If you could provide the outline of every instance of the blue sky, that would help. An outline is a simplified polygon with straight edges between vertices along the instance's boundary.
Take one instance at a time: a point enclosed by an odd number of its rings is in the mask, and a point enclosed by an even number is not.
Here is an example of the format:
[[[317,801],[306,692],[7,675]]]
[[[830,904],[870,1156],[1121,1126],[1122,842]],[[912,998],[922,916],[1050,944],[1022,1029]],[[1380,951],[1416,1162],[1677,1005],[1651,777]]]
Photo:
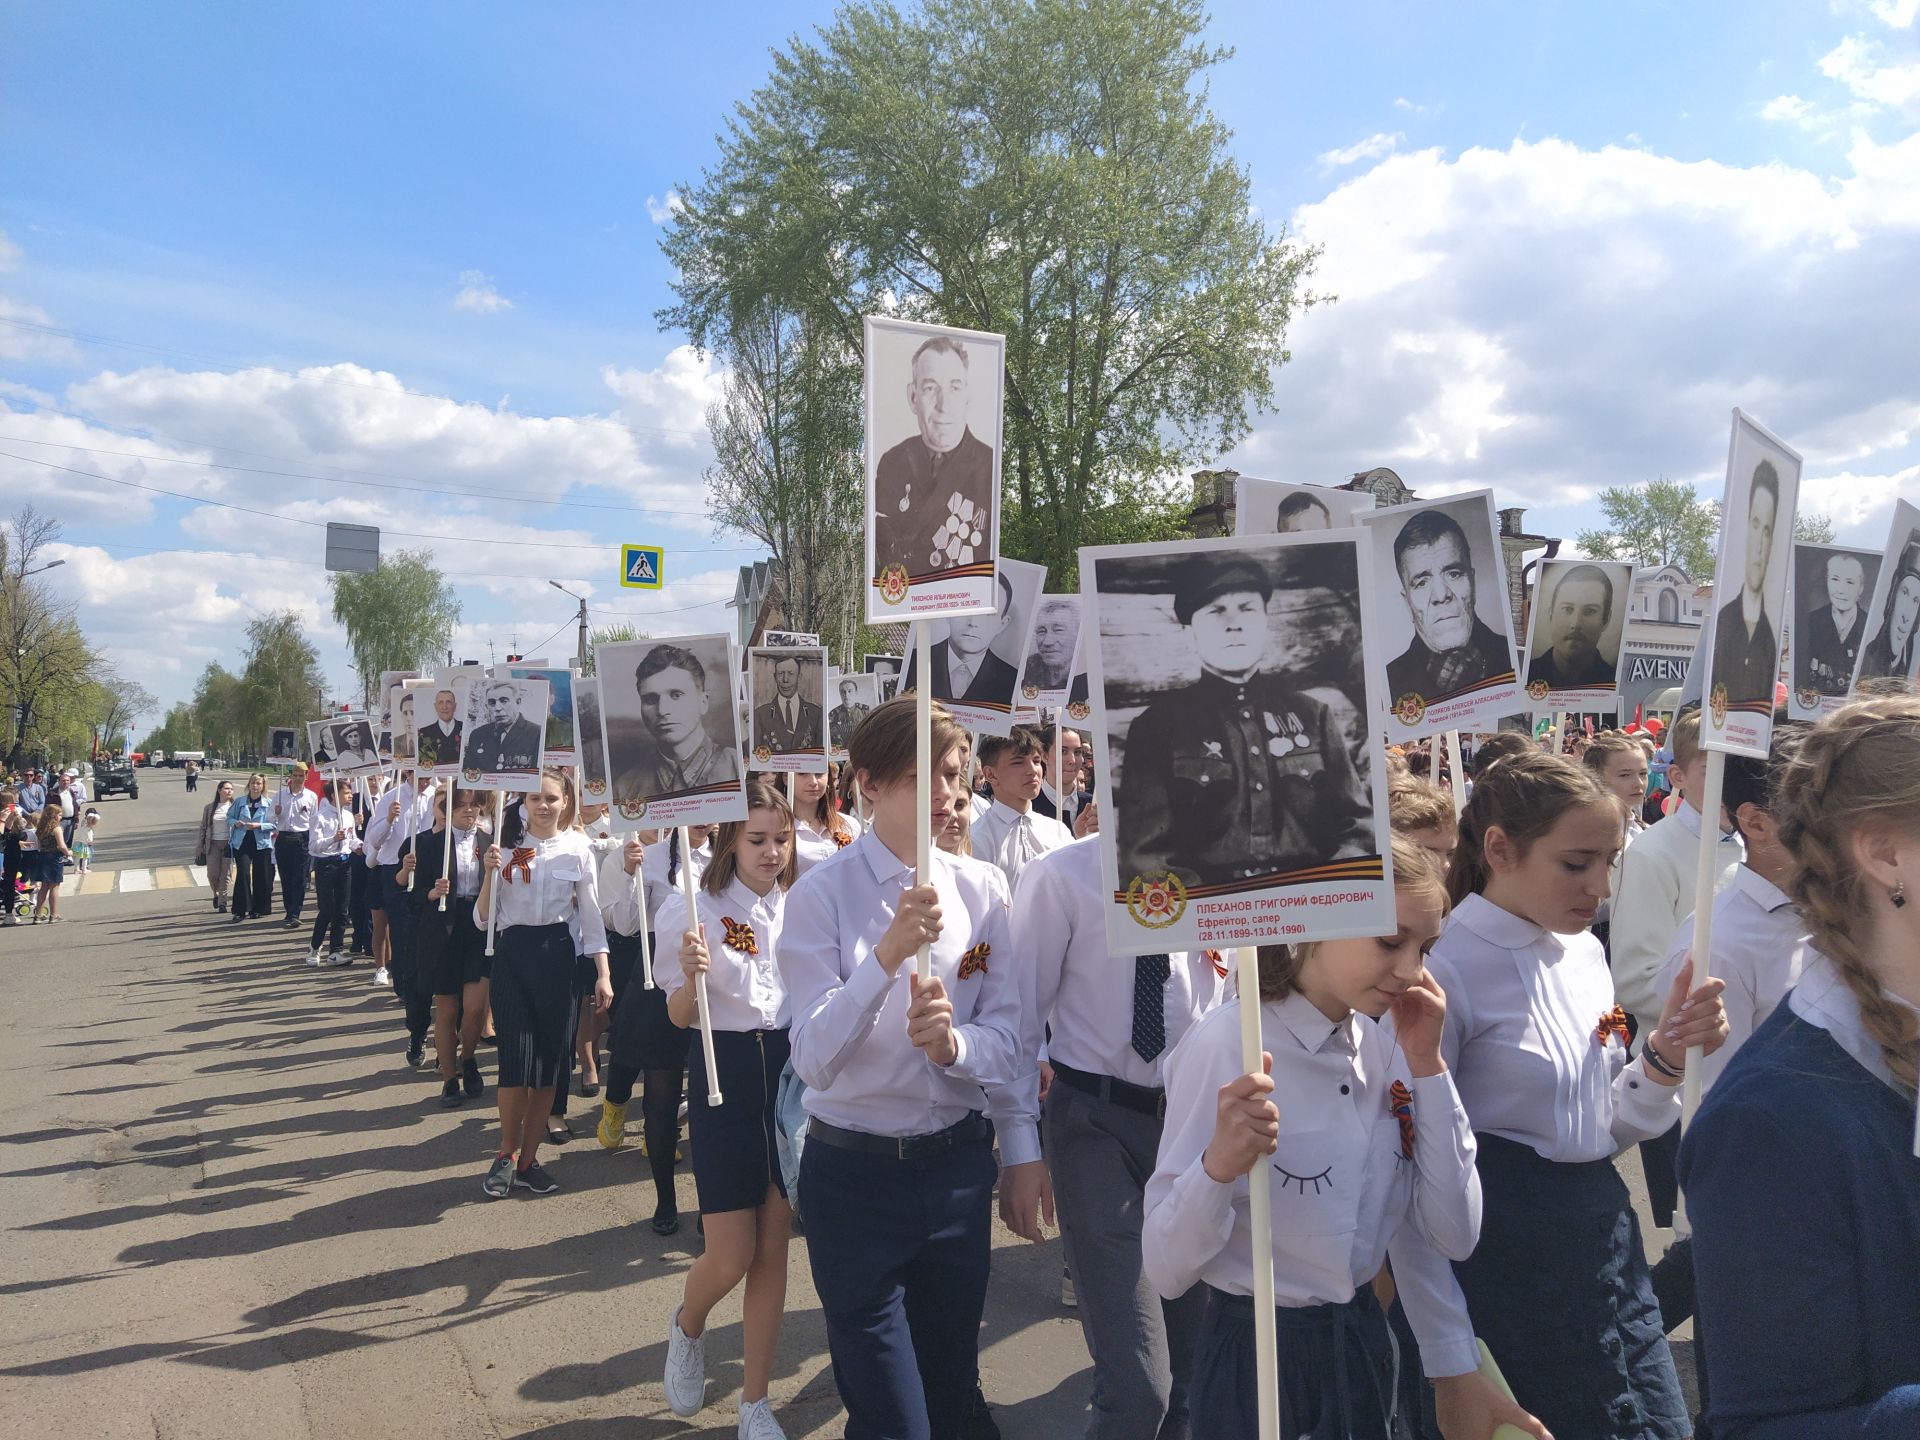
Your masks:
[[[830,12],[816,5],[26,5],[14,0],[0,89],[0,458],[0,510],[28,499],[66,521],[69,564],[54,576],[103,647],[165,700],[182,698],[207,660],[232,661],[245,620],[259,608],[299,607],[343,691],[349,672],[317,562],[319,530],[74,476],[48,462],[287,516],[365,520],[434,550],[463,588],[463,651],[533,647],[568,623],[570,605],[542,577],[589,585],[596,614],[663,630],[719,627],[744,538],[711,533],[701,502],[702,416],[719,378],[651,320],[671,277],[656,245],[671,191],[709,162],[728,108],[762,81],[770,49]],[[1730,406],[1743,404],[1807,454],[1808,505],[1832,513],[1848,538],[1878,544],[1895,494],[1920,492],[1920,41],[1913,0],[1838,4],[1215,6],[1210,38],[1236,51],[1211,80],[1263,216],[1327,247],[1316,285],[1342,298],[1298,321],[1277,407],[1229,463],[1271,477],[1326,481],[1384,462],[1425,492],[1489,484],[1552,534],[1592,524],[1597,490],[1665,475],[1717,484]],[[610,574],[622,539],[668,544],[670,589],[658,598],[617,590]]]

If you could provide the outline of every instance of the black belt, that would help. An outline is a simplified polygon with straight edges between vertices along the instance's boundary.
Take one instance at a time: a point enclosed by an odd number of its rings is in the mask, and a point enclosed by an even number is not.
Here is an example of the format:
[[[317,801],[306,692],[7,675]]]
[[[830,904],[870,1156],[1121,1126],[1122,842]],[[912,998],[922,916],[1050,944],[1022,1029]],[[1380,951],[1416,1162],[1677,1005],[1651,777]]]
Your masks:
[[[817,1141],[836,1148],[868,1154],[882,1155],[904,1161],[940,1154],[970,1143],[990,1141],[993,1129],[983,1114],[972,1111],[967,1117],[941,1130],[928,1134],[896,1137],[882,1136],[835,1126],[817,1117],[809,1117],[805,1134],[808,1142]]]
[[[1135,1085],[1109,1076],[1086,1072],[1053,1060],[1051,1064],[1056,1081],[1110,1103],[1163,1120],[1166,1112],[1165,1091],[1160,1088]]]

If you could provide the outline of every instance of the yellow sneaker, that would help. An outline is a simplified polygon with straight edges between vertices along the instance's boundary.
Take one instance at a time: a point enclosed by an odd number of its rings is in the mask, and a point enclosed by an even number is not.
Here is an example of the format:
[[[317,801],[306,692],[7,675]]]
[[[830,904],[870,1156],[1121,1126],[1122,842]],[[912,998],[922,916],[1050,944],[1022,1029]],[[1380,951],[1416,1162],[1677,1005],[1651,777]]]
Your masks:
[[[608,1099],[603,1099],[602,1114],[597,1131],[597,1138],[604,1149],[611,1151],[621,1148],[624,1142],[624,1133],[627,1105],[615,1103]]]

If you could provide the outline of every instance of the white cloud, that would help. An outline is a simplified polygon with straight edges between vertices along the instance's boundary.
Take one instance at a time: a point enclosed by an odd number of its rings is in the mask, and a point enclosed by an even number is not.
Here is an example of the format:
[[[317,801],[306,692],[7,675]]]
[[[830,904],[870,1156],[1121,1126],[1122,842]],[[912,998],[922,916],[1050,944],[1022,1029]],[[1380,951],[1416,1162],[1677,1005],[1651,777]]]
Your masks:
[[[1324,172],[1366,161],[1380,159],[1395,152],[1406,137],[1402,134],[1377,133],[1349,146],[1324,152],[1317,157],[1318,167]]]
[[[1404,97],[1396,97],[1391,104],[1395,110],[1418,117],[1441,114],[1445,108],[1444,101],[1431,105],[1419,103]]]
[[[1885,59],[1885,48],[1880,42],[1856,36],[1848,36],[1818,62],[1822,73],[1842,84],[1859,99],[1868,103],[1897,110],[1909,116],[1920,117],[1920,60],[1892,61]]]
[[[1920,0],[1869,0],[1869,8],[1879,21],[1891,28],[1900,29],[1912,27],[1920,13]]]
[[[482,271],[471,269],[462,272],[460,278],[461,287],[455,296],[453,304],[456,309],[482,314],[490,314],[513,308],[513,302],[500,294],[489,277]]]
[[[1772,122],[1793,124],[1802,128],[1812,128],[1820,113],[1814,104],[1797,95],[1788,94],[1776,97],[1764,105],[1760,112],[1761,118]]]
[[[645,200],[647,212],[652,222],[657,225],[665,225],[672,219],[685,211],[685,204],[677,192],[669,190],[662,199],[649,194]]]

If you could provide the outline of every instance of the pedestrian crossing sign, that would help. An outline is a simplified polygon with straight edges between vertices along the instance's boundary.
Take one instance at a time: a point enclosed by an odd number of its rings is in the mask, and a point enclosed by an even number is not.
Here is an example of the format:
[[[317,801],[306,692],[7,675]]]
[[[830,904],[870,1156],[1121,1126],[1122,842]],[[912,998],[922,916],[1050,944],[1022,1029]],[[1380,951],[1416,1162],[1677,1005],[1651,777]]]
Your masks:
[[[663,548],[633,544],[626,544],[621,547],[621,582],[622,587],[658,590],[663,586]]]

